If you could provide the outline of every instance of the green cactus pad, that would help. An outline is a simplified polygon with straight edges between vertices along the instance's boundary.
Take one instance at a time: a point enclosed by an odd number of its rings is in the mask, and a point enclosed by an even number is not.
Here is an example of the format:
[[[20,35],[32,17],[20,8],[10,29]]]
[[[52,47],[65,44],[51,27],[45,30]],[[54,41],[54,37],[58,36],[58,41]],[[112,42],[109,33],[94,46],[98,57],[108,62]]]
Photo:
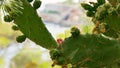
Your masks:
[[[81,5],[84,9],[89,11],[93,11],[93,7],[90,5],[86,3],[81,3]]]
[[[63,54],[66,58],[69,58],[69,60],[73,66],[73,68],[87,67],[88,68],[101,68],[105,67],[110,68],[112,66],[114,67],[112,68],[116,68],[113,66],[120,62],[120,43],[119,43],[115,40],[111,40],[108,38],[104,38],[103,36],[99,35],[93,35],[87,34],[85,35],[81,35],[75,38],[71,37],[70,37],[66,39],[65,40],[62,45],[62,50],[61,50]]]
[[[19,10],[23,13],[19,15],[14,19],[14,22],[19,28],[22,33],[28,37],[26,38],[28,38],[37,44],[45,48],[49,49],[53,49],[57,47],[57,43],[56,42],[52,36],[49,32],[46,27],[43,23],[42,19],[39,17],[37,13],[33,8],[27,1],[28,0],[21,0],[23,4],[23,7],[24,9]]]

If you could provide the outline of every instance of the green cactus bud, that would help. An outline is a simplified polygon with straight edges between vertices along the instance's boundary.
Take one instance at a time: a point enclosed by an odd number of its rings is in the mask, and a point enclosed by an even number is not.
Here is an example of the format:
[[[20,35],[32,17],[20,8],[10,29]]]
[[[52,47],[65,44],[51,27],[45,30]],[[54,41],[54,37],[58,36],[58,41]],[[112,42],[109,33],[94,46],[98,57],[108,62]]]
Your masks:
[[[42,2],[39,0],[35,0],[33,4],[33,8],[36,9],[38,9],[41,5]]]
[[[71,33],[73,37],[75,37],[79,36],[80,32],[78,28],[74,27],[71,28]]]
[[[24,35],[20,35],[22,36],[18,36],[16,39],[17,42],[20,43],[24,42],[26,40],[26,36]]]
[[[87,13],[86,13],[88,17],[93,17],[95,13],[91,11],[87,11]]]
[[[34,0],[27,0],[28,2],[32,2]]]
[[[94,11],[96,11],[99,5],[98,3],[95,3],[93,6]]]
[[[107,3],[102,6],[105,7],[107,9],[108,9],[113,6],[109,3]]]
[[[64,57],[60,57],[58,58],[57,59],[57,65],[64,65],[65,61],[65,58]]]
[[[55,50],[51,50],[50,53],[51,57],[53,60],[60,56],[60,53],[58,49],[53,49]]]
[[[19,30],[18,26],[14,25],[13,24],[12,29],[16,31],[17,30]]]
[[[105,0],[97,0],[97,1],[100,5],[105,3]]]
[[[89,11],[93,11],[93,7],[90,5],[85,3],[81,3],[81,5],[84,9]]]
[[[6,15],[5,17],[4,15],[4,21],[6,22],[10,22],[14,19],[9,15]]]

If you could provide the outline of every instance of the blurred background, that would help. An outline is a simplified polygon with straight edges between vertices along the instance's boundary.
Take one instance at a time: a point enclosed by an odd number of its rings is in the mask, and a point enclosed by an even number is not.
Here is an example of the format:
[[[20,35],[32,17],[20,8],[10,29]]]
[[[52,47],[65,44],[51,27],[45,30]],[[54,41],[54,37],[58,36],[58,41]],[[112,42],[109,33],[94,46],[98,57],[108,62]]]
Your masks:
[[[43,48],[38,45],[37,45],[33,42],[28,39],[25,42],[21,43],[17,43],[15,39],[15,38],[21,34],[22,33],[17,31],[17,32],[12,30],[11,27],[14,24],[12,23],[0,23],[0,68],[62,68],[59,66],[51,67],[52,63],[53,63],[51,59],[50,58],[49,54],[49,50]],[[42,1],[42,5],[37,11],[39,15],[43,19],[44,23],[52,35],[55,39],[59,38],[59,37],[63,39],[70,34],[70,29],[72,26],[76,26],[81,29],[83,33],[90,32],[90,31],[93,26],[93,25],[90,18],[88,18],[85,14],[86,11],[82,8],[81,9],[80,3],[83,2],[88,2],[91,0],[40,0]],[[88,25],[91,25],[91,27],[88,27]],[[96,0],[92,0],[90,1],[94,1]]]

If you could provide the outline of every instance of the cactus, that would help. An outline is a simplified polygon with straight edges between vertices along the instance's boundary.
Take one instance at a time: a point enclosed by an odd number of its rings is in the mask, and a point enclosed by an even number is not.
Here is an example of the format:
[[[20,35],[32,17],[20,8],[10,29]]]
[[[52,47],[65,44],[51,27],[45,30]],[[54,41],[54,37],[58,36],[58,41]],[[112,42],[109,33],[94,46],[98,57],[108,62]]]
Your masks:
[[[10,22],[14,19],[9,15],[6,15],[5,17],[4,15],[4,21],[6,22]]]
[[[97,32],[97,34],[88,34],[82,35],[82,34],[70,37],[65,39],[62,43],[62,44],[58,49],[60,53],[59,57],[64,57],[64,63],[61,65],[64,66],[68,64],[72,64],[72,68],[82,68],[80,67],[87,68],[119,68],[120,66],[119,64],[120,60],[119,61],[120,55],[120,51],[119,46],[120,48],[120,44],[119,40],[117,40],[119,37],[119,30],[120,32],[119,23],[120,19],[119,14],[119,3],[117,3],[116,7],[112,5],[114,4],[109,3],[105,3],[105,0],[104,1],[100,0],[97,0],[97,3],[91,2],[89,3],[93,5],[91,5],[84,3],[81,4],[83,8],[87,11],[87,16],[92,17],[92,20],[95,25],[95,28]],[[94,12],[94,14],[90,15],[88,15],[88,12]],[[59,62],[58,57],[54,59],[52,60],[55,60],[57,62]],[[58,64],[56,63],[56,65],[60,65]],[[70,30],[73,31],[73,29]],[[114,53],[114,57],[113,55]]]
[[[11,1],[7,0],[10,2],[6,2],[8,1],[6,0],[3,2],[5,3],[0,6],[0,7],[4,9],[9,16],[13,18],[14,22],[13,20],[13,23],[16,24],[20,31],[28,38],[37,44],[45,48],[49,49],[53,49],[59,46],[57,44],[56,42],[53,38],[49,31],[47,29],[45,25],[44,25],[42,20],[38,15],[35,9],[34,10],[34,6],[31,5],[28,1],[29,0],[9,0]],[[12,20],[7,19],[7,22],[9,22]],[[36,1],[39,2],[37,1],[41,2],[39,0]],[[18,40],[17,40],[18,42],[20,41]],[[38,7],[37,5],[37,7],[36,10]],[[6,22],[6,17],[5,20]],[[40,8],[40,5],[39,6]]]
[[[39,0],[35,0],[33,4],[34,9],[38,9],[41,5],[41,1]]]
[[[119,37],[120,29],[119,25],[120,17],[120,11],[119,2],[115,2],[115,4],[112,3],[112,0],[109,0],[109,3],[105,3],[105,0],[97,0],[97,2],[90,2],[90,4],[84,3],[81,4],[83,8],[87,11],[87,15],[92,18],[93,23],[95,24],[95,28],[93,30],[93,34],[81,34],[81,33],[78,28],[75,27],[71,28],[71,36],[65,39],[64,41],[60,39],[56,40],[58,41],[58,45],[50,33],[47,29],[42,20],[38,15],[36,11],[40,6],[41,2],[40,4],[41,1],[38,0],[34,0],[33,6],[29,3],[33,1],[31,0],[3,0],[4,2],[3,4],[1,0],[1,2],[0,9],[5,11],[8,15],[4,17],[6,22],[12,22],[17,25],[13,27],[11,27],[15,30],[19,30],[24,34],[22,35],[17,37],[16,40],[21,43],[22,42],[27,38],[31,40],[37,44],[45,48],[50,50],[50,55],[53,62],[52,66],[59,65],[63,66],[61,67],[63,68],[67,68],[67,65],[70,64],[72,65],[72,68],[116,68],[120,68],[120,44],[119,40],[117,40]],[[37,4],[35,4],[36,2],[37,1]]]
[[[99,21],[98,32],[101,33],[99,31],[101,30],[100,25],[104,23],[108,26],[110,27],[106,29],[105,28],[105,32],[103,34],[110,37],[115,38],[119,38],[119,32],[120,34],[119,30],[120,31],[119,25],[120,17],[119,5],[120,5],[119,1],[113,0],[108,0],[109,2],[110,3],[105,3],[104,0],[102,4],[102,2],[101,3],[96,9],[95,13],[92,15],[88,17],[92,17],[92,20],[94,24],[97,24]],[[100,2],[98,2],[103,0],[97,0],[97,3],[95,4],[100,3]],[[113,5],[112,3],[117,3]],[[84,9],[84,6],[83,7]],[[87,14],[88,16],[88,13]]]
[[[73,66],[73,68],[87,67],[88,68],[101,68],[105,67],[109,68],[115,64],[119,63],[120,54],[119,50],[120,51],[119,47],[120,44],[115,41],[116,40],[111,40],[107,38],[105,38],[100,35],[93,35],[87,34],[85,35],[80,35],[80,36],[76,38],[72,37],[70,37],[66,39],[65,40],[63,43],[62,48],[61,50],[66,59],[70,59],[69,60]],[[113,55],[114,53],[114,57]],[[115,68],[114,66],[113,68]],[[72,42],[73,41],[75,42]]]
[[[93,17],[93,20],[94,20],[94,24],[96,21],[99,21],[99,23],[106,23],[110,28],[107,30],[106,28],[106,33],[107,33],[107,36],[110,36],[111,37],[114,34],[118,35],[118,36],[113,36],[113,38],[118,38],[119,37],[119,31],[120,31],[120,28],[119,28],[119,21],[120,21],[119,11],[118,11],[118,7],[112,7],[112,6],[109,6],[109,4],[104,4],[102,5],[97,9],[97,12],[95,13],[95,16]],[[111,31],[108,31],[108,30],[112,30],[113,31],[113,33]],[[108,7],[109,6],[109,8],[106,8],[106,6]],[[108,34],[110,34],[108,35]],[[118,5],[119,5],[119,4]],[[105,5],[106,5],[106,6]],[[108,6],[107,5],[108,5]],[[110,32],[111,32],[111,33]],[[105,35],[106,35],[106,34]]]
[[[24,42],[26,40],[26,36],[24,35],[20,35],[22,36],[18,36],[16,39],[17,42],[20,43]]]
[[[72,64],[72,68],[81,68],[79,67],[87,68],[85,67],[90,68],[105,68],[103,67],[110,68],[119,68],[119,65],[118,65],[120,61],[119,62],[120,54],[120,45],[119,41],[118,41],[114,39],[107,38],[103,36],[100,34],[96,35],[92,34],[93,35],[89,34],[85,34],[85,35],[80,34],[79,36],[75,37],[76,36],[72,36],[68,38],[67,38],[63,41],[62,45],[60,45],[55,51],[54,49],[54,54],[51,54],[52,60],[54,60],[56,63],[57,61],[56,65],[60,65],[64,66],[68,64]],[[60,62],[59,58],[63,58],[62,59]],[[62,64],[59,64],[60,63]]]

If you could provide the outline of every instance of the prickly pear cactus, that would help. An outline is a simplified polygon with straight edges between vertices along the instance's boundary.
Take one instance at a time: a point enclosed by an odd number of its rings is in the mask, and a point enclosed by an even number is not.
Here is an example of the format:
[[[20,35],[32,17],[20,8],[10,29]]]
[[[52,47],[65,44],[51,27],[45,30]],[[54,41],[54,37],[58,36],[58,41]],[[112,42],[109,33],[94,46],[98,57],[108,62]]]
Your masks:
[[[17,30],[18,30],[19,27],[19,30],[24,34],[24,38],[23,36],[17,37],[17,39],[15,39],[19,42],[23,42],[27,36],[27,38],[28,38],[37,44],[48,49],[52,49],[57,47],[57,43],[56,42],[53,38],[49,32],[46,28],[41,19],[38,15],[36,11],[40,6],[41,5],[41,1],[39,0],[34,0],[33,4],[33,6],[28,2],[32,2],[33,0],[2,0],[1,3],[0,7],[2,8],[0,9],[6,12],[4,16],[4,21],[8,22],[12,22],[11,21],[17,25],[16,27],[14,26],[13,25],[12,29]]]
[[[95,25],[94,29],[93,30],[93,34],[87,34],[83,35],[78,33],[80,33],[77,28],[72,28],[71,31],[71,37],[67,38],[63,41],[61,45],[59,45],[58,49],[53,50],[50,52],[51,56],[51,57],[54,62],[52,66],[57,65],[62,65],[62,68],[67,68],[66,66],[69,64],[73,65],[72,66],[72,68],[120,68],[120,64],[119,66],[120,60],[120,43],[117,39],[119,38],[119,29],[120,31],[119,23],[120,19],[119,14],[119,2],[116,2],[116,7],[115,4],[112,3],[112,0],[109,0],[109,3],[105,3],[105,0],[97,0],[97,2],[88,2],[91,4],[83,3],[80,5],[87,11],[86,15],[89,17],[92,17],[92,20]]]
[[[68,68],[66,67],[69,63],[70,64],[73,66],[70,68],[82,68],[80,67],[87,68],[119,68],[120,66],[119,67],[120,59],[120,45],[119,41],[118,41],[114,39],[110,39],[105,37],[101,34],[96,35],[94,34],[84,34],[86,35],[79,34],[78,29],[76,28],[72,28],[71,31],[72,34],[71,37],[65,39],[62,43],[58,48],[50,51],[50,53],[51,57],[54,62],[52,65],[52,66],[57,65],[61,65],[62,67],[63,68]],[[76,36],[73,35],[76,34]],[[74,29],[75,31],[72,30]]]
[[[54,39],[53,39],[51,35],[46,28],[41,19],[37,14],[37,13],[33,8],[33,6],[32,8],[28,2],[26,2],[26,0],[21,1],[23,2],[23,6],[24,10],[22,10],[23,13],[13,20],[15,21],[15,24],[17,24],[21,31],[30,39],[40,45],[48,49],[57,47],[57,45]]]
[[[110,68],[117,68],[115,67],[113,66],[118,66],[116,67],[119,68],[119,65],[116,64],[119,64],[120,60],[119,62],[120,54],[120,44],[118,44],[115,40],[111,40],[103,37],[99,35],[91,35],[87,34],[89,35],[80,35],[77,37],[76,38],[72,37],[71,37],[67,39],[63,42],[62,48],[61,50],[68,62],[69,61],[73,66],[73,68],[78,68],[82,67],[87,68],[85,67],[90,68],[105,68],[103,67]]]
[[[93,30],[93,34],[81,34],[81,33],[78,28],[74,27],[71,30],[71,36],[67,38],[63,41],[62,39],[58,39],[58,45],[56,42],[53,38],[49,32],[46,28],[41,19],[38,15],[36,11],[40,6],[41,5],[41,1],[37,0],[1,0],[0,3],[0,10],[4,12],[5,12],[3,19],[4,21],[9,22],[13,22],[17,25],[15,25],[11,28],[14,30],[19,30],[24,34],[22,35],[17,37],[16,40],[21,43],[21,42],[25,41],[26,38],[30,38],[29,39],[45,48],[49,49],[50,51],[50,55],[53,62],[52,66],[59,65],[63,66],[61,67],[64,68],[68,68],[68,65],[71,64],[71,68],[120,68],[120,42],[115,38],[119,38],[119,31],[120,29],[119,24],[120,6],[119,2],[112,3],[113,0],[108,0],[109,2],[110,3],[105,3],[105,0],[97,0],[97,2],[88,2],[91,4],[83,3],[81,4],[83,8],[87,11],[87,16],[92,17],[92,20],[95,25],[95,27]],[[29,4],[34,1],[33,5]],[[2,17],[1,14],[0,17]]]
[[[95,26],[97,31],[97,35],[99,33],[102,33],[107,36],[114,38],[119,38],[120,31],[119,33],[120,29],[120,26],[119,28],[120,22],[119,24],[120,18],[120,9],[119,11],[120,7],[120,1],[118,0],[107,0],[109,1],[105,3],[105,0],[97,0],[97,3],[93,2],[90,2],[89,9],[87,6],[88,6],[88,4],[84,3],[85,4],[81,4],[83,8],[88,11],[90,13],[87,13],[87,16],[92,17],[92,20],[96,26]],[[97,4],[99,5],[97,5],[95,9],[95,6]],[[93,33],[94,35],[95,30]],[[92,9],[94,10],[89,10]],[[86,8],[86,7],[88,8],[86,9]]]

